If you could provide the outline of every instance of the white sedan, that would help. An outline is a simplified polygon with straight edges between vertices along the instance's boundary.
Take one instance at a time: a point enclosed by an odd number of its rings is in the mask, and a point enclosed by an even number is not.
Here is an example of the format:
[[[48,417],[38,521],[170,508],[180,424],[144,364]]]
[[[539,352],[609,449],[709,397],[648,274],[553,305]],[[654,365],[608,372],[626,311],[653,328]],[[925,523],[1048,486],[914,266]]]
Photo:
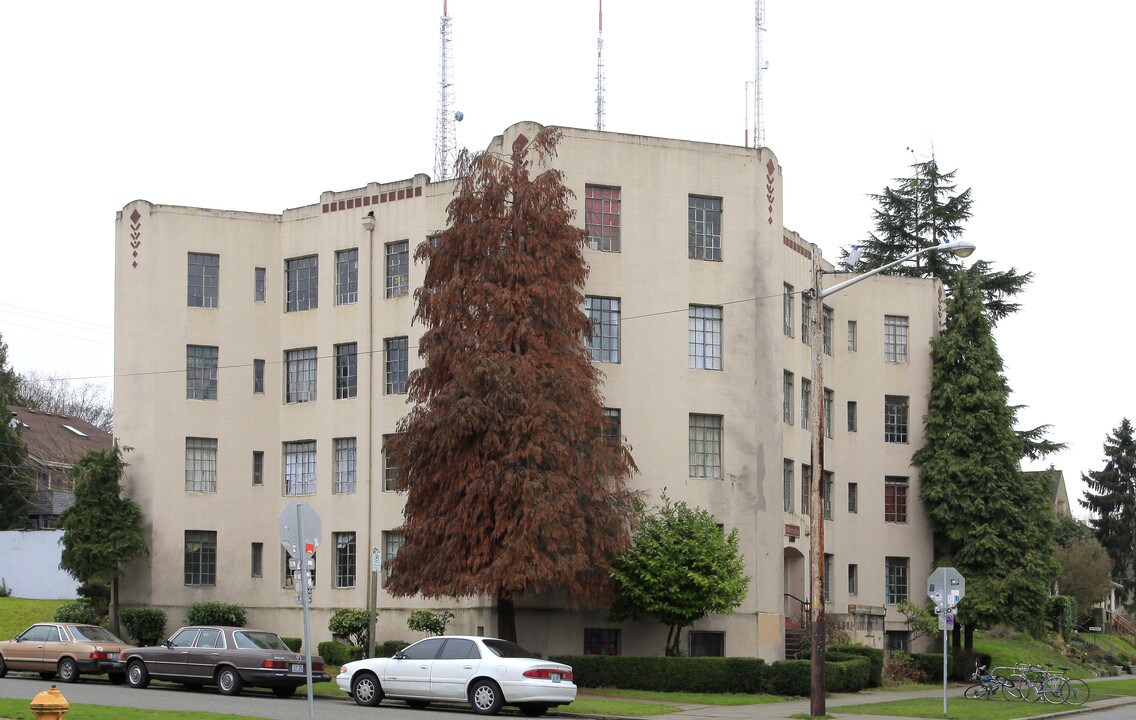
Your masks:
[[[468,702],[476,713],[486,715],[496,714],[504,704],[517,706],[523,714],[533,717],[541,715],[553,706],[572,703],[577,691],[570,666],[541,659],[518,645],[504,640],[471,636],[437,636],[419,641],[390,657],[358,660],[343,665],[336,681],[339,688],[350,695],[359,705],[376,706],[385,698],[402,700],[412,707],[423,707],[432,701]]]

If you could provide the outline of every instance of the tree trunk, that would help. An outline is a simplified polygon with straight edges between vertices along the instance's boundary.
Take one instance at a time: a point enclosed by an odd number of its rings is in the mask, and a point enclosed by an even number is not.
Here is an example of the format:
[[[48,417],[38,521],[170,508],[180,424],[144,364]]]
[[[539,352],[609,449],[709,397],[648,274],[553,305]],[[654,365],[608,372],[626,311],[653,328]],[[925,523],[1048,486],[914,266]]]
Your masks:
[[[511,598],[499,598],[497,600],[497,633],[499,638],[513,642],[517,642],[517,637],[515,619],[515,611],[514,604]]]
[[[962,648],[962,627],[960,623],[956,622],[952,627],[951,640],[952,651],[957,654]]]
[[[111,591],[109,613],[110,630],[115,635],[121,637],[119,621],[119,577],[114,577],[111,581]]]
[[[975,627],[973,623],[968,623],[965,628],[965,634],[964,649],[968,652],[973,651]]]

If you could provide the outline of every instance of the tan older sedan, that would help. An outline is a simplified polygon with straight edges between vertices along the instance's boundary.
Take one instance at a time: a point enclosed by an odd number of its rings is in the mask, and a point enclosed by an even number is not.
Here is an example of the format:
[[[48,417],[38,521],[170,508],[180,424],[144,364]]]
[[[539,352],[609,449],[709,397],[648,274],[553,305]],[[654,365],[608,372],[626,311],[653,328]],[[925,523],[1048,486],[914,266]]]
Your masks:
[[[107,674],[112,683],[121,684],[126,678],[120,659],[121,652],[131,646],[100,626],[70,623],[40,623],[32,626],[12,640],[0,642],[0,677],[4,677],[9,670],[38,672],[45,680],[57,675],[62,682],[72,683],[78,681],[81,674]]]

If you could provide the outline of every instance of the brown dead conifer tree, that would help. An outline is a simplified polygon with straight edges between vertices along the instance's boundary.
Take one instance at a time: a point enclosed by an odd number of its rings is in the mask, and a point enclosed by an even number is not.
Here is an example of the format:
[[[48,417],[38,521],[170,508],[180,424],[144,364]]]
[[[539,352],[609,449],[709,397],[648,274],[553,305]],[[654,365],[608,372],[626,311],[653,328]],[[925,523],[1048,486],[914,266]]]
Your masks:
[[[428,264],[423,286],[417,290],[415,319],[426,325],[418,350],[426,364],[409,377],[408,392],[412,408],[386,446],[400,473],[399,490],[406,492],[404,543],[393,562],[388,589],[395,594],[433,597],[484,594],[496,599],[499,636],[516,640],[513,601],[519,595],[562,590],[572,609],[600,605],[610,599],[610,580],[604,566],[628,547],[635,498],[625,482],[637,469],[626,445],[605,433],[599,374],[585,353],[584,338],[592,329],[583,309],[582,288],[588,272],[581,253],[585,233],[569,224],[573,216],[561,173],[546,164],[555,154],[560,134],[547,128],[530,141],[520,136],[507,157],[486,153],[467,160],[448,210],[448,228],[435,242],[419,245],[414,258]]]

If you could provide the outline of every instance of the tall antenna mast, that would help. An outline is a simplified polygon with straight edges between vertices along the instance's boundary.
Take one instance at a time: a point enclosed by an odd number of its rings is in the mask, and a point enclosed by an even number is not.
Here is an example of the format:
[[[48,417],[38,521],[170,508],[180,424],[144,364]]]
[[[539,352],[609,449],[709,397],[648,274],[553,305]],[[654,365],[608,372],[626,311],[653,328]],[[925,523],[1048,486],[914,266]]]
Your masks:
[[[452,109],[454,100],[453,93],[451,19],[448,15],[448,0],[443,0],[443,14],[440,20],[440,46],[438,112],[436,127],[436,138],[434,179],[443,180],[451,178],[456,160],[456,120]]]
[[[597,39],[597,55],[598,59],[597,63],[596,86],[596,129],[602,131],[604,127],[605,99],[604,94],[604,72],[603,49],[602,22],[602,0],[599,0],[599,33]]]
[[[765,0],[755,0],[755,66],[753,112],[754,125],[753,130],[753,147],[765,147],[765,139],[763,113],[763,101],[762,78],[763,71],[768,69],[768,62],[764,61],[762,47],[762,36],[765,31]]]

